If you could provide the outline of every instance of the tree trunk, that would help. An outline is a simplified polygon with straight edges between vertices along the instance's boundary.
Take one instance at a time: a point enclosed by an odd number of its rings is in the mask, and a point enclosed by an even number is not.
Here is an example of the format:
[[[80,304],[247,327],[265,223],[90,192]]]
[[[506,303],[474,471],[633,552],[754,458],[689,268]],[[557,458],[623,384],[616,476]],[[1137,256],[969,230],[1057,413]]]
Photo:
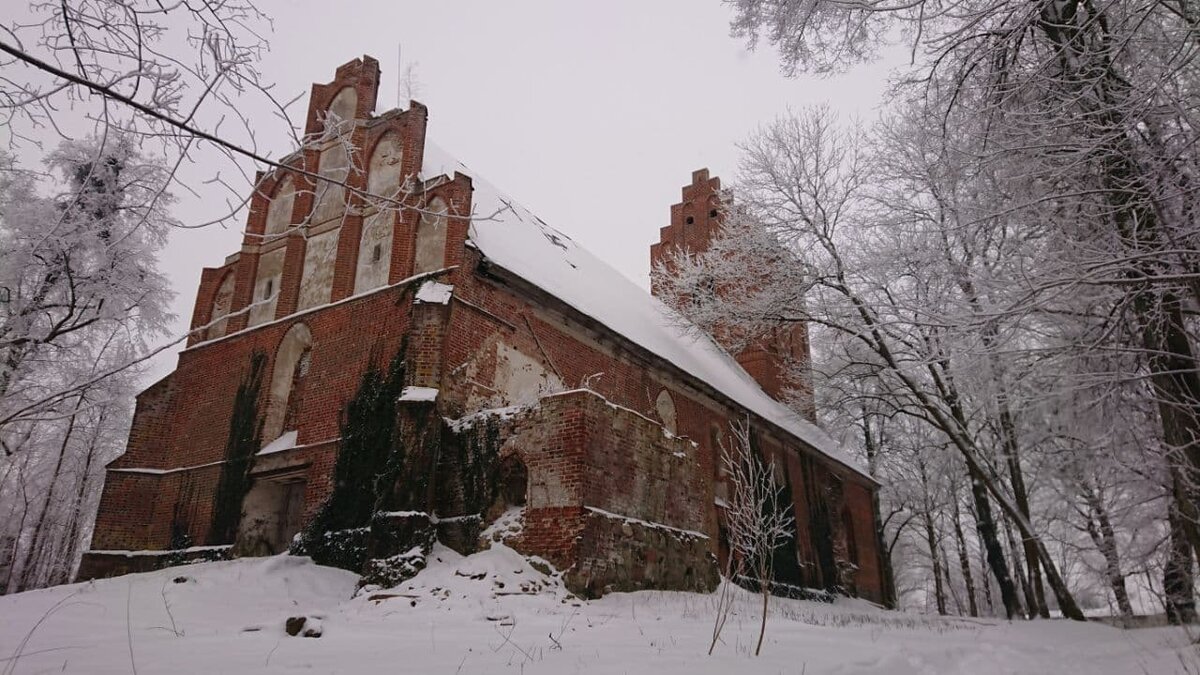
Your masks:
[[[991,580],[984,571],[980,580],[985,603],[990,617],[995,615],[995,608],[993,597]],[[986,547],[980,546],[978,550],[978,562],[981,570],[987,570]],[[968,511],[972,518],[976,523],[976,529],[978,529],[977,522],[977,518],[972,504],[968,504]]]
[[[985,573],[981,579],[981,584],[985,601],[988,611],[989,616],[995,616],[995,607],[993,599],[991,579],[989,579]],[[982,546],[979,550],[979,562],[981,570],[985,570],[987,567],[986,552]]]
[[[23,464],[15,469],[18,473],[17,484],[21,498],[19,503],[15,498],[13,507],[9,514],[10,522],[13,514],[19,506],[21,515],[12,532],[11,551],[8,552],[8,560],[6,561],[5,578],[3,584],[0,588],[0,595],[16,592],[16,573],[18,569],[17,563],[20,551],[21,540],[26,524],[31,515],[30,510],[31,501],[28,494],[28,481],[24,478],[27,464]],[[9,466],[16,467],[15,463]]]
[[[1139,160],[1139,156],[1156,149],[1153,127],[1139,112],[1141,106],[1130,104],[1141,95],[1110,58],[1117,46],[1107,29],[1099,32],[1085,41],[1067,28],[1075,23],[1076,6],[1071,3],[1043,3],[1038,27],[1058,52],[1063,86],[1088,91],[1088,96],[1078,96],[1080,118],[1090,118],[1087,130],[1096,146],[1088,152],[1098,163],[1100,183],[1116,230],[1126,249],[1116,255],[1130,254],[1136,257],[1124,273],[1131,280],[1153,280],[1161,275],[1167,259],[1147,254],[1171,249],[1170,235],[1154,205],[1165,186]],[[1167,454],[1171,469],[1182,480],[1183,490],[1176,493],[1180,533],[1186,537],[1195,555],[1200,556],[1200,411],[1200,376],[1184,318],[1183,302],[1174,289],[1150,282],[1143,287],[1136,287],[1131,299],[1151,375],[1150,381],[1159,409],[1163,443],[1172,451]],[[1105,27],[1109,20],[1102,9],[1093,11],[1092,26]],[[1146,145],[1136,146],[1134,138],[1146,139]]]
[[[933,519],[934,504],[931,495],[931,488],[927,470],[923,459],[918,455],[916,462],[922,490],[922,521],[931,562],[932,574],[934,582],[936,609],[939,615],[947,615],[945,593],[942,577],[941,563],[939,552],[937,531]]]
[[[882,574],[882,601],[884,606],[890,609],[895,609],[897,605],[894,570],[892,564],[891,549],[885,544],[886,540],[879,496],[879,490],[872,490],[872,509],[875,526],[876,545],[879,552],[879,562]],[[877,478],[878,448],[871,430],[869,419],[864,415],[863,423],[864,439],[869,469],[873,478]]]
[[[45,499],[34,530],[33,539],[27,551],[21,570],[18,591],[29,590],[36,579],[34,570],[37,553],[44,547],[47,526],[46,522],[49,512],[54,504],[55,489],[58,484],[64,459],[74,430],[78,413],[82,406],[83,394],[81,393],[76,397],[74,410],[68,419],[67,427],[63,435],[55,465]]]
[[[1122,617],[1128,619],[1134,615],[1126,585],[1125,577],[1121,570],[1116,538],[1107,510],[1098,492],[1089,486],[1085,486],[1084,497],[1090,512],[1087,522],[1087,531],[1094,544],[1105,559],[1105,574]]]
[[[940,551],[941,558],[945,563],[943,567],[943,571],[945,576],[945,582],[950,598],[954,601],[956,615],[962,616],[964,612],[963,605],[956,587],[953,582],[950,571],[950,564],[949,559],[943,547]]]
[[[1193,552],[1186,536],[1176,504],[1172,503],[1168,508],[1168,521],[1170,529],[1168,556],[1163,572],[1164,603],[1168,622],[1175,625],[1194,623],[1197,618],[1194,599]]]
[[[1197,500],[1200,493],[1200,421],[1196,412],[1200,409],[1200,379],[1179,302],[1173,295],[1163,293],[1156,315],[1143,330],[1145,345],[1150,354],[1151,384],[1156,396],[1173,484],[1172,488],[1179,531],[1189,543],[1195,556],[1200,557],[1200,505]]]
[[[971,491],[975,506],[977,531],[986,551],[988,564],[1000,590],[1002,603],[1005,609],[1006,618],[1010,620],[1020,613],[1020,605],[998,535],[998,530],[983,483],[983,479],[972,467],[969,476]]]
[[[1012,530],[1011,520],[1006,518],[1004,522],[1004,529],[1009,551],[1011,556],[1015,580],[1025,601],[1025,610],[1023,614],[1031,620],[1036,615],[1036,602],[1022,563],[1021,549],[1017,545],[1015,536]]]
[[[741,566],[739,564],[735,573],[734,553],[731,549],[727,557],[724,577],[721,581],[721,589],[718,599],[717,609],[714,624],[708,655],[711,656],[720,637],[732,606],[733,599],[730,594],[731,588],[734,584],[734,580],[740,573]]]
[[[1004,437],[1005,457],[1013,492],[1014,501],[1018,510],[1027,521],[1032,522],[1028,498],[1019,456],[1019,446],[1016,440],[1016,431],[1012,415],[1008,407],[1004,385],[998,384],[1003,392],[999,415]],[[1038,550],[1036,544],[1031,538],[1022,536],[1022,549],[1027,569],[1027,576],[1023,576],[1026,593],[1026,601],[1030,618],[1037,616],[1049,619],[1049,614],[1039,562]]]
[[[926,541],[931,559],[932,571],[935,587],[935,599],[938,615],[947,615],[945,594],[943,583],[941,566],[938,549],[936,532],[928,503],[923,514],[923,520],[926,537]]]
[[[956,485],[952,502],[952,513],[961,573],[965,584],[968,602],[969,614],[973,617],[979,616],[976,594],[970,563],[968,550],[961,524],[961,513],[959,504],[958,493]]]
[[[760,654],[765,633],[765,629],[767,618],[770,582],[770,572],[765,575],[760,575],[760,586],[762,594],[762,614],[760,626],[760,632],[755,651],[755,657]]]
[[[76,571],[76,564],[79,554],[80,540],[85,520],[91,522],[91,517],[85,519],[83,512],[87,495],[87,488],[90,482],[91,474],[100,440],[100,430],[104,428],[106,415],[105,410],[101,410],[95,425],[96,432],[88,448],[83,467],[77,486],[72,508],[70,512],[71,519],[68,531],[67,540],[70,545],[67,549],[69,560],[65,561],[66,566],[65,575],[58,583],[68,583],[73,581]]]

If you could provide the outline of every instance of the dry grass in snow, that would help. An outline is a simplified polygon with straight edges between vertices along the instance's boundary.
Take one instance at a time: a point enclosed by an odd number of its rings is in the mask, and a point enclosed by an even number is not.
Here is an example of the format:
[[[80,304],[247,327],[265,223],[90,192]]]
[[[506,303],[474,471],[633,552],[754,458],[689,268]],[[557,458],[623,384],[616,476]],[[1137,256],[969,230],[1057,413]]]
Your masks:
[[[660,675],[719,673],[887,674],[891,675],[1037,673],[1108,675],[1200,673],[1200,658],[1181,629],[1122,630],[1102,625],[1057,621],[1009,623],[989,620],[949,620],[880,610],[866,603],[847,601],[835,605],[785,600],[774,601],[762,657],[751,657],[758,626],[758,597],[740,592],[736,607],[713,657],[706,656],[716,595],[657,592],[617,594],[589,603],[570,596],[554,576],[500,544],[466,559],[445,548],[436,547],[428,569],[398,588],[355,591],[357,576],[289,556],[200,564],[0,598],[0,675],[12,673],[449,673],[654,673]],[[304,615],[323,632],[320,638],[291,637],[284,631],[287,618]]]

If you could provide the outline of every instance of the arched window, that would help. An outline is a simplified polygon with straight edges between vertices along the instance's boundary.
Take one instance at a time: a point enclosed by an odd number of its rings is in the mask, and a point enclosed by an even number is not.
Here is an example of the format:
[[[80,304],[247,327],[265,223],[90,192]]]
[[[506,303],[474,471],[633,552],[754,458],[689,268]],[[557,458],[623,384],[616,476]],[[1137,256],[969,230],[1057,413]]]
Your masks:
[[[395,197],[401,185],[402,179],[403,146],[401,136],[394,132],[389,132],[377,143],[373,151],[368,170],[368,190],[371,194],[386,197]]]
[[[515,455],[510,455],[501,461],[499,469],[499,480],[500,496],[503,500],[506,508],[521,507],[525,506],[527,500],[528,478],[528,472],[525,464]]]
[[[365,220],[360,240],[354,292],[359,293],[385,285],[388,280],[391,257],[392,240],[397,210],[386,201],[376,198],[374,204],[376,210]],[[389,133],[377,143],[369,163],[368,176],[368,191],[375,197],[393,198],[398,195],[402,178],[402,140],[398,133]]]
[[[309,329],[303,322],[292,326],[281,341],[275,355],[262,437],[264,445],[278,438],[285,430],[294,428],[299,415],[303,396],[303,381],[308,372],[311,356],[312,337]]]
[[[388,283],[395,213],[390,211],[382,211],[374,214],[365,220],[360,239],[354,290],[356,294],[380,287]]]
[[[296,307],[298,311],[325,304],[330,302],[340,234],[340,226],[314,235],[309,236],[305,250],[305,255]]]
[[[664,389],[658,394],[655,404],[657,413],[662,424],[667,430],[673,434],[678,434],[676,408],[673,400],[669,393]]]
[[[425,208],[418,225],[416,237],[416,249],[413,274],[418,274],[439,269],[445,266],[445,253],[449,210],[444,200],[435,197]]]
[[[341,216],[345,210],[345,190],[343,184],[349,176],[349,157],[344,144],[339,140],[332,145],[321,151],[318,172],[321,177],[329,180],[316,180],[315,191],[315,205],[309,225],[317,225]]]
[[[340,90],[332,100],[328,109],[328,118],[335,118],[339,123],[354,120],[356,116],[357,108],[357,96],[356,91],[353,87],[347,86]]]
[[[291,223],[295,193],[294,183],[291,176],[287,176],[278,186],[268,208],[265,232],[268,237],[284,233],[291,227]]]
[[[319,176],[330,180],[318,180],[315,186],[315,204],[309,225],[316,225],[341,216],[345,211],[345,191],[343,185],[349,175],[350,161],[345,142],[352,127],[357,109],[357,95],[354,87],[344,87],[331,101],[326,119],[326,131],[337,131],[335,140],[330,146],[321,151],[318,167]]]
[[[230,270],[225,275],[216,291],[211,308],[209,321],[210,325],[206,333],[206,338],[211,339],[223,336],[227,328],[227,321],[224,317],[230,314],[234,290],[235,274]]]
[[[253,326],[274,320],[277,306],[280,283],[286,251],[285,247],[280,247],[261,255],[258,259],[252,304],[249,311],[248,325]]]

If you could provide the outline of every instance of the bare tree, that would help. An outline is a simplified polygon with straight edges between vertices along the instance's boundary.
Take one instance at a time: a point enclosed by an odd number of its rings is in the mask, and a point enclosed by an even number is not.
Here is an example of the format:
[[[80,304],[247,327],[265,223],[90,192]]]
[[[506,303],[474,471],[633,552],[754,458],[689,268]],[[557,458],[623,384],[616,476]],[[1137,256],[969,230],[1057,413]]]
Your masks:
[[[769,599],[773,583],[773,561],[775,550],[795,532],[791,505],[783,501],[784,484],[775,477],[775,464],[763,458],[753,439],[748,419],[731,423],[731,440],[721,446],[729,493],[728,503],[724,515],[729,540],[730,556],[739,560],[733,568],[749,572],[751,581],[762,597],[762,613],[755,655],[761,652],[767,619]]]

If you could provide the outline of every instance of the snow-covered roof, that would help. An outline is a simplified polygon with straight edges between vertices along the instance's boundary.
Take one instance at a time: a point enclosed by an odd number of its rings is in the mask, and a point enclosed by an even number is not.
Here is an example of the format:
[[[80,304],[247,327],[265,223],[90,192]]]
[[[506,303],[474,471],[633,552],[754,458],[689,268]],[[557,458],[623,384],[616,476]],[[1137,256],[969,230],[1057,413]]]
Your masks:
[[[425,147],[422,178],[428,179],[457,172],[471,177],[473,187],[470,241],[492,263],[506,269],[707,384],[755,414],[794,435],[823,454],[863,476],[869,477],[832,437],[772,397],[711,337],[699,330],[687,331],[679,314],[644,289],[552,227],[428,140]]]

